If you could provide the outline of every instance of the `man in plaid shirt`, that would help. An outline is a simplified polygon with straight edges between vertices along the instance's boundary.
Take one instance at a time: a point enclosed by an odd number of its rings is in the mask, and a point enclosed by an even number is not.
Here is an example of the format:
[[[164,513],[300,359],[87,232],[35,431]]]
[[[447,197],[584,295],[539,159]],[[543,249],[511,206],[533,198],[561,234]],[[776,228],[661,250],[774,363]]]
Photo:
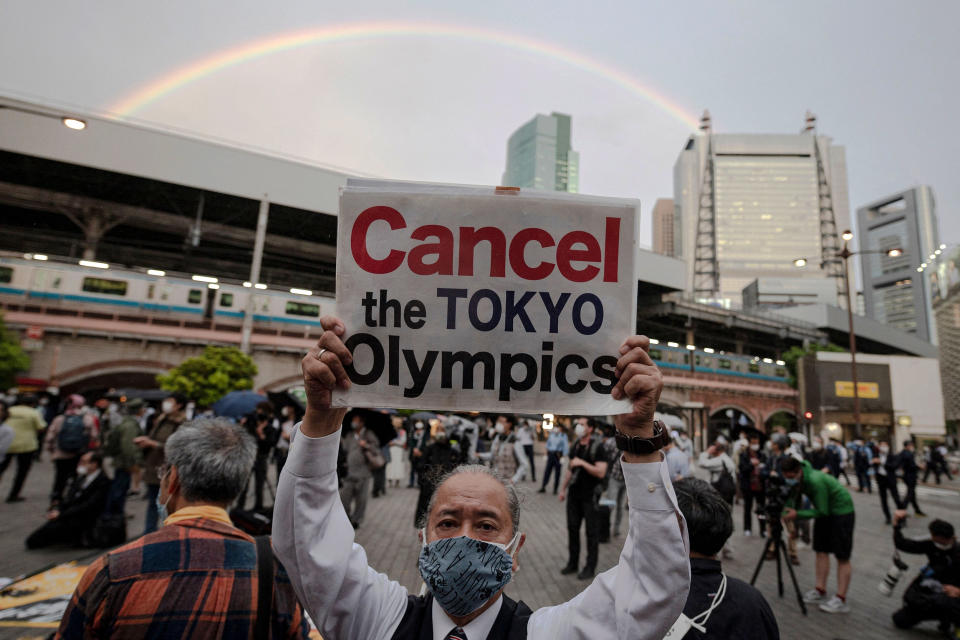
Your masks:
[[[165,442],[167,463],[161,470],[161,486],[157,504],[162,518],[169,509],[162,528],[101,557],[86,570],[62,619],[56,638],[253,638],[257,609],[258,584],[257,553],[253,538],[233,526],[224,508],[235,500],[247,482],[257,449],[252,437],[225,419],[198,419],[184,425]],[[269,626],[271,638],[308,638],[308,624],[283,567],[274,558],[274,583]]]

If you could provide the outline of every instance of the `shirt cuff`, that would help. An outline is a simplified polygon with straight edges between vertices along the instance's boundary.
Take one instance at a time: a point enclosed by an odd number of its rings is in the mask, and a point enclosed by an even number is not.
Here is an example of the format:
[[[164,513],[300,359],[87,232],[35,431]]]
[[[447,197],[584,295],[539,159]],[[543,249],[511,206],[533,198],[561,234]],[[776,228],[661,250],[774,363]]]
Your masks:
[[[316,438],[307,436],[300,431],[301,424],[297,423],[292,435],[287,459],[284,465],[284,472],[288,471],[297,477],[319,477],[336,472],[341,430],[339,430],[329,435]]]
[[[637,509],[643,511],[652,511],[675,510],[676,506],[672,494],[672,487],[666,462],[642,463],[628,463],[620,459],[623,472],[630,509]]]

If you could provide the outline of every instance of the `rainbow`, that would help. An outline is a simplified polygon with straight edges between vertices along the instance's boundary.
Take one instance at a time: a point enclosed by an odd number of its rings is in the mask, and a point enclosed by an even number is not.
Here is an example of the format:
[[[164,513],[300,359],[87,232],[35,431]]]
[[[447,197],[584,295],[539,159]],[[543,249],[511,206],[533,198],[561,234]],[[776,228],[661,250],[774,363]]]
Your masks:
[[[354,23],[290,32],[248,42],[216,53],[178,68],[136,89],[109,108],[109,112],[121,117],[129,117],[161,98],[189,84],[227,68],[264,56],[313,44],[342,42],[353,40],[395,37],[426,37],[453,38],[485,43],[531,53],[559,61],[614,83],[654,105],[690,129],[695,130],[698,126],[698,119],[675,102],[621,70],[571,50],[564,49],[552,43],[524,36],[486,29],[446,24],[395,22],[376,22],[372,23]]]

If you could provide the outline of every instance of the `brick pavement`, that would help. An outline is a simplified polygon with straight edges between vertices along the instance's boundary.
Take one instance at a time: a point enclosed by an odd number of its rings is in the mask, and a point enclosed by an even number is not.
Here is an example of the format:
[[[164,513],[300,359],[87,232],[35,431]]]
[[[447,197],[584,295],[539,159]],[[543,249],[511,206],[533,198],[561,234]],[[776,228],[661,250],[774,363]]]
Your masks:
[[[776,597],[776,573],[774,564],[766,562],[757,583],[775,612],[783,638],[820,640],[864,638],[938,638],[932,622],[910,632],[894,629],[889,616],[900,604],[903,588],[922,563],[920,556],[904,556],[911,568],[892,598],[883,597],[875,588],[890,563],[892,530],[884,525],[877,496],[853,493],[858,516],[853,559],[854,575],[849,598],[853,611],[849,614],[827,615],[813,608],[805,619],[799,611],[788,577],[784,572],[785,598]],[[586,585],[574,577],[560,575],[559,570],[566,561],[565,510],[552,494],[536,494],[537,484],[521,483],[523,502],[521,527],[528,537],[520,557],[520,570],[506,590],[509,596],[524,600],[533,608],[562,602],[573,597]],[[417,497],[415,489],[391,488],[385,497],[369,500],[366,520],[358,533],[358,542],[366,548],[372,566],[412,589],[420,588],[416,565],[419,547],[412,520]],[[12,505],[0,503],[0,576],[11,576],[49,563],[74,559],[85,552],[69,549],[25,551],[22,543],[28,532],[41,523],[45,495],[51,483],[52,467],[48,461],[34,466],[24,494],[28,501]],[[735,557],[723,563],[729,575],[748,580],[764,543],[759,537],[742,537],[740,506],[735,507],[736,532],[731,539]],[[919,488],[920,504],[931,517],[944,517],[960,527],[960,482],[955,481],[940,488]],[[797,574],[802,592],[813,586],[813,551],[803,548]],[[600,547],[599,561],[601,570],[614,566],[618,559],[620,538]],[[135,514],[129,525],[132,533],[142,526],[145,501],[131,497],[127,512]],[[927,519],[913,519],[907,533],[918,537],[925,534]],[[12,474],[7,473],[0,483],[0,496],[6,496]],[[9,636],[0,628],[0,638],[20,636]]]

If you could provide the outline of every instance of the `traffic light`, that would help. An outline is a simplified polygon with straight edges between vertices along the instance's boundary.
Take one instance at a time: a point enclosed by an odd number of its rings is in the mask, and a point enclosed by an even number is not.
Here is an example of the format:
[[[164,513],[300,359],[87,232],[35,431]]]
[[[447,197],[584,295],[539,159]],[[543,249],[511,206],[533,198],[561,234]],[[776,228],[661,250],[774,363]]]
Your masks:
[[[813,412],[809,410],[808,410],[804,412],[803,416],[805,420],[809,421],[813,419]]]

